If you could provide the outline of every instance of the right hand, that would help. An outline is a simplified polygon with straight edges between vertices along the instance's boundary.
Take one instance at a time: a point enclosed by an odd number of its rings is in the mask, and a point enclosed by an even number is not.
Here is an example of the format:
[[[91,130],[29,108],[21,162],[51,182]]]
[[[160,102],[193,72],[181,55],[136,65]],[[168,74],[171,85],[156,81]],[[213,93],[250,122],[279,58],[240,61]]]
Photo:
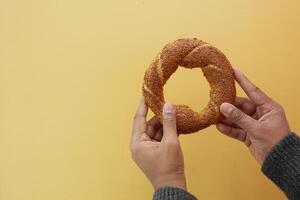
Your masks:
[[[131,144],[130,147],[132,154],[132,158],[151,182],[155,190],[162,187],[177,187],[186,190],[186,182],[184,170],[184,160],[183,155],[178,137],[176,125],[176,110],[170,103],[166,103],[163,108],[163,123],[162,125],[156,117],[147,122],[146,120],[148,108],[145,102],[142,98],[134,119]]]
[[[290,129],[283,108],[269,97],[245,77],[242,73],[235,69],[235,77],[237,82],[245,92],[249,98],[240,97],[236,97],[234,105],[227,103],[223,103],[220,108],[221,112],[226,118],[217,124],[217,129],[222,133],[245,143],[256,160],[262,165],[265,159],[275,145],[287,135],[290,131]]]

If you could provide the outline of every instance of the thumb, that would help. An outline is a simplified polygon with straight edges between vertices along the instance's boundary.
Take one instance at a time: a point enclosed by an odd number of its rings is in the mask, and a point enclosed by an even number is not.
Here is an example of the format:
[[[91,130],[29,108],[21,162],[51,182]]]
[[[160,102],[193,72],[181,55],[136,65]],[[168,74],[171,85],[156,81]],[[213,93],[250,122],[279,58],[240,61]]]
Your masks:
[[[163,108],[163,136],[162,141],[168,142],[169,141],[176,141],[178,140],[176,122],[176,112],[172,104],[168,103],[166,103]]]
[[[233,105],[229,103],[223,103],[220,108],[221,111],[224,116],[232,122],[239,126],[240,127],[245,130],[248,130],[254,127],[256,123],[256,120],[255,120],[251,117],[240,110]]]

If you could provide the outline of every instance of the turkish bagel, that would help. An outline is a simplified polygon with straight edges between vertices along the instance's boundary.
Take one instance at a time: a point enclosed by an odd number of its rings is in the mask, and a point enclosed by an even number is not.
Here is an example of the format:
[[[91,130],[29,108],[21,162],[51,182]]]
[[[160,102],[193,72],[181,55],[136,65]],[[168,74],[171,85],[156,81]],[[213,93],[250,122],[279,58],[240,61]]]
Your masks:
[[[179,39],[166,45],[153,61],[150,66],[146,71],[144,77],[143,89],[143,94],[146,103],[162,123],[163,122],[162,113],[163,107],[165,103],[164,92],[163,87],[172,74],[177,70],[178,66],[192,69],[193,68],[200,68],[210,85],[210,99],[208,103],[201,112],[196,112],[186,105],[175,105],[176,111],[177,129],[178,133],[184,134],[196,132],[220,121],[222,117],[220,110],[220,105],[224,102],[233,103],[236,95],[236,92],[234,80],[234,72],[230,63],[224,54],[219,50],[210,44],[196,38],[192,38],[188,39]]]

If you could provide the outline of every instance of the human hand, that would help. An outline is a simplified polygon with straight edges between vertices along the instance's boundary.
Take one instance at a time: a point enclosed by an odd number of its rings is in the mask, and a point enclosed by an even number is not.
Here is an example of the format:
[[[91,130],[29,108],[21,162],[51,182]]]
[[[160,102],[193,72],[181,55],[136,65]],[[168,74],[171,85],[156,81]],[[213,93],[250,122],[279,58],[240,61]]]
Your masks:
[[[152,118],[148,123],[146,119],[148,108],[142,98],[138,109],[134,118],[131,143],[130,147],[133,159],[139,167],[148,178],[152,184],[155,190],[159,188],[168,186],[180,188],[186,190],[186,182],[184,170],[184,161],[182,152],[178,138],[176,126],[176,119],[175,110],[172,105],[167,103],[164,105],[163,116],[163,127],[156,118]]]
[[[251,153],[258,162],[258,163],[262,165],[265,159],[274,146],[288,134],[290,130],[283,108],[269,97],[245,77],[242,73],[235,69],[235,78],[238,83],[245,92],[249,98],[237,97],[234,104],[224,103],[221,105],[220,109],[225,118],[224,120],[217,124],[217,129],[224,134],[241,141],[248,147]]]

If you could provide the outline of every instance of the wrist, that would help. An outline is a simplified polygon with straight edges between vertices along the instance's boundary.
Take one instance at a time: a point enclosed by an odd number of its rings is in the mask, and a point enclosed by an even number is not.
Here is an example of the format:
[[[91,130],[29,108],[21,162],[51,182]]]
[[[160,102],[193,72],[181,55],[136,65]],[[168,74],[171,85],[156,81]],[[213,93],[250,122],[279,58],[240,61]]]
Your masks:
[[[264,151],[261,157],[261,163],[260,161],[261,166],[263,164],[265,160],[275,147],[292,131],[288,130],[287,131],[283,131],[279,132],[282,134],[277,134],[268,141],[268,144],[265,145]]]
[[[172,187],[179,188],[185,190],[187,190],[186,183],[186,179],[184,174],[179,174],[181,175],[172,175],[160,177],[160,178],[152,183],[153,186],[155,190],[156,190],[163,187]]]

